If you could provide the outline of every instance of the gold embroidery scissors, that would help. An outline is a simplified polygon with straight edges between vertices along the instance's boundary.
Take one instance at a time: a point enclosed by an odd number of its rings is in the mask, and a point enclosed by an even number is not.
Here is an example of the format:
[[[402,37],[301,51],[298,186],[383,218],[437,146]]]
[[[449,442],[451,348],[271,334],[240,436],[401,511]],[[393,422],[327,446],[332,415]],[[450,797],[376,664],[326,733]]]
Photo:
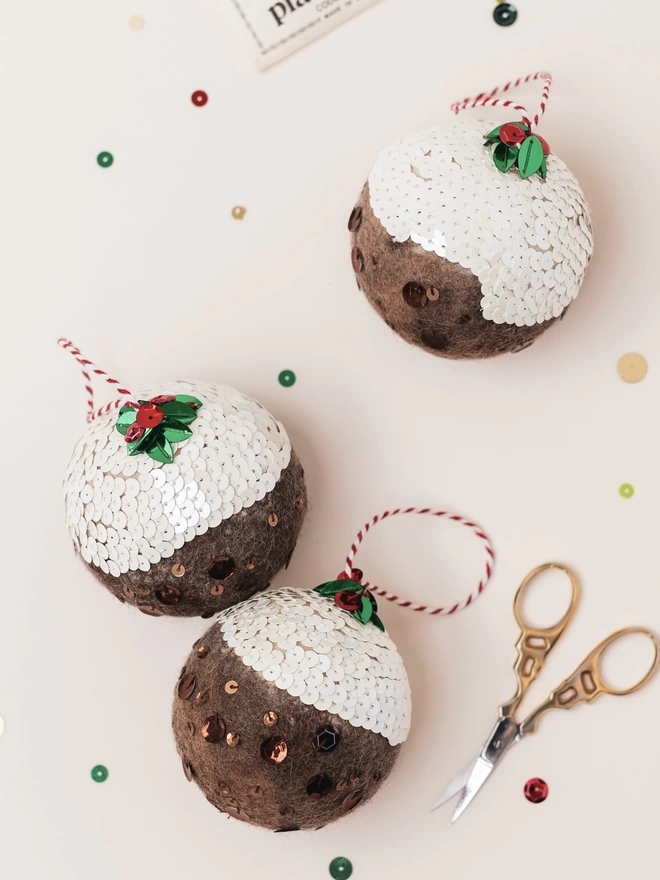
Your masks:
[[[448,785],[433,806],[432,811],[459,794],[459,800],[451,819],[450,826],[461,816],[509,749],[524,737],[534,732],[542,716],[551,709],[570,709],[578,705],[591,702],[602,694],[622,696],[635,692],[644,686],[657,671],[659,663],[659,644],[656,635],[648,629],[637,627],[628,627],[615,632],[601,642],[584,660],[573,673],[551,692],[548,698],[518,724],[514,716],[528,689],[543,667],[546,658],[562,635],[574,613],[579,599],[580,589],[576,575],[568,568],[555,563],[547,563],[536,568],[527,575],[519,587],[514,600],[514,616],[520,627],[520,634],[516,645],[517,657],[514,669],[517,681],[516,692],[511,700],[499,707],[497,723],[483,747],[464,769]],[[632,633],[639,633],[650,637],[654,647],[654,658],[646,674],[633,686],[622,689],[613,688],[605,682],[600,671],[600,663],[605,652],[617,639]],[[569,577],[572,589],[571,603],[566,613],[555,625],[547,628],[532,627],[524,620],[522,607],[525,595],[532,583],[541,573],[552,569],[561,571]]]

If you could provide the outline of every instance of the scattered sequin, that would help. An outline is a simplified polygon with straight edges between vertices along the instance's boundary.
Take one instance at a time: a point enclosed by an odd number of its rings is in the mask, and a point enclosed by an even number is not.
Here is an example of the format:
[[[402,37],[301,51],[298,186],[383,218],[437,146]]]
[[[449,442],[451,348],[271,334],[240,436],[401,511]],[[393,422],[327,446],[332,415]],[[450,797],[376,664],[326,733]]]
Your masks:
[[[114,158],[112,154],[108,152],[104,151],[99,153],[97,157],[97,161],[98,165],[105,168],[109,167],[113,164]]]
[[[226,693],[231,694],[236,693],[239,687],[237,681],[231,680],[226,683],[224,688]]]
[[[182,577],[185,573],[185,568],[182,563],[177,563],[173,565],[171,570],[174,577]]]
[[[493,17],[496,23],[501,26],[509,26],[516,22],[518,13],[516,7],[509,3],[500,1],[493,11]]]
[[[268,522],[269,526],[274,527],[278,525],[279,519],[276,513],[271,513],[268,518]]]
[[[619,494],[624,498],[631,498],[634,494],[634,488],[630,483],[625,483],[620,486],[619,490]]]
[[[191,696],[195,689],[196,683],[196,676],[192,673],[185,674],[180,680],[177,691],[179,699],[186,700]]]
[[[329,868],[330,876],[335,880],[347,880],[351,875],[353,871],[353,866],[349,859],[342,857],[337,857],[331,861]]]
[[[107,780],[109,773],[108,769],[104,765],[100,765],[100,764],[93,767],[91,771],[91,778],[96,782],[102,783]]]
[[[216,583],[210,588],[210,593],[215,596],[221,595],[224,591],[224,585],[220,583]]]
[[[469,118],[439,124],[405,137],[381,153],[369,177],[370,201],[375,214],[395,242],[413,241],[427,251],[469,270],[480,280],[482,317],[497,323],[529,327],[557,318],[577,295],[593,250],[590,210],[578,183],[565,164],[554,153],[547,158],[547,178],[523,180],[517,172],[500,173],[482,139],[492,125]],[[424,301],[412,286],[403,296],[410,305]]]
[[[332,781],[328,776],[322,775],[316,775],[309,779],[306,788],[307,795],[315,799],[320,799],[326,796],[332,789],[333,785]]]
[[[214,715],[209,717],[203,722],[201,730],[202,735],[206,742],[213,744],[221,742],[225,736],[225,725],[218,715]]]
[[[323,712],[332,712],[355,727],[361,727],[383,735],[394,746],[407,738],[410,725],[410,690],[403,662],[389,636],[372,625],[363,625],[340,609],[330,600],[312,591],[290,588],[269,592],[240,603],[221,612],[216,618],[225,642],[241,659],[246,666],[253,669],[278,688]]]
[[[642,355],[635,353],[630,353],[621,357],[618,362],[617,367],[618,373],[625,382],[634,383],[641,381],[646,376],[648,368],[647,362]]]
[[[145,23],[145,19],[140,15],[132,15],[129,20],[129,24],[130,28],[136,31],[142,30]]]
[[[229,746],[234,747],[238,745],[240,738],[239,734],[235,732],[229,732],[226,736],[226,741]]]
[[[252,570],[256,567],[257,561],[256,557],[253,556],[247,561],[246,565],[246,569],[248,570]]]
[[[246,208],[242,206],[236,206],[232,207],[232,216],[234,219],[241,220],[243,219],[246,213]]]
[[[182,767],[185,776],[188,781],[192,781],[193,775],[193,771],[192,767],[190,763],[186,758],[182,758]]]
[[[277,724],[278,719],[278,715],[273,711],[269,711],[265,713],[263,720],[266,727],[271,727]]]
[[[423,286],[416,282],[409,282],[403,287],[402,294],[406,303],[414,308],[419,308],[425,305],[426,301],[426,292]]]
[[[359,206],[355,206],[351,214],[349,219],[348,226],[349,231],[354,232],[358,231],[361,225],[362,221],[362,208]]]
[[[202,658],[206,657],[209,653],[210,649],[206,646],[201,646],[197,648],[197,654],[198,658]]]
[[[355,272],[360,274],[364,269],[364,258],[362,253],[359,248],[353,247],[351,254],[352,265]]]
[[[208,700],[209,694],[208,690],[204,690],[198,692],[195,699],[197,704],[201,705],[205,704]]]
[[[344,800],[342,804],[342,809],[347,812],[355,808],[361,801],[363,797],[363,790],[359,790],[350,793]]]
[[[437,288],[431,287],[426,290],[426,295],[429,301],[438,301],[440,294]]]
[[[158,601],[167,606],[174,606],[178,604],[182,595],[181,591],[174,587],[165,585],[155,590],[155,595]]]
[[[313,741],[314,749],[318,752],[329,752],[335,749],[339,743],[340,735],[338,731],[331,725],[323,725],[316,730],[313,736]]]
[[[288,754],[288,747],[286,742],[281,736],[274,736],[265,740],[261,746],[261,755],[264,760],[280,765],[286,758]]]
[[[211,578],[218,580],[226,580],[235,572],[235,565],[234,560],[227,556],[215,558],[208,569],[208,573]]]
[[[525,783],[524,790],[524,794],[527,800],[535,804],[543,802],[547,798],[549,791],[549,787],[545,781],[539,778],[532,778]]]
[[[275,487],[282,472],[290,463],[291,447],[285,431],[259,404],[229,387],[177,382],[138,396],[144,400],[167,391],[193,395],[204,402],[190,428],[192,436],[176,445],[173,462],[165,465],[145,456],[129,456],[124,440],[115,427],[116,411],[99,417],[88,426],[75,447],[64,482],[66,520],[76,548],[86,562],[117,578],[130,570],[146,572],[199,535],[264,499]]]
[[[284,370],[279,373],[278,379],[280,384],[285,387],[290,387],[294,384],[296,380],[296,376],[294,372],[290,370]]]
[[[200,107],[205,105],[208,101],[208,96],[206,92],[202,90],[198,90],[192,93],[191,99],[192,103],[196,106]]]

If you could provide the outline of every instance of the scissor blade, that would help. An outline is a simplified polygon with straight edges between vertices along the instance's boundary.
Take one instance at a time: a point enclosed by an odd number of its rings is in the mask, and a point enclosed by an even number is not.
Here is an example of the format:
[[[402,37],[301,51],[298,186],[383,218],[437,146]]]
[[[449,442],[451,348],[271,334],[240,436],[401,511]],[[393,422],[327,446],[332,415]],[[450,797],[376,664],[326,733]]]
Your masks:
[[[483,757],[479,756],[468,779],[450,822],[450,826],[454,824],[457,820],[467,808],[489,777],[495,765]]]
[[[478,756],[470,761],[467,766],[457,774],[445,788],[430,810],[433,811],[445,803],[459,793],[465,786],[471,774],[477,760]]]

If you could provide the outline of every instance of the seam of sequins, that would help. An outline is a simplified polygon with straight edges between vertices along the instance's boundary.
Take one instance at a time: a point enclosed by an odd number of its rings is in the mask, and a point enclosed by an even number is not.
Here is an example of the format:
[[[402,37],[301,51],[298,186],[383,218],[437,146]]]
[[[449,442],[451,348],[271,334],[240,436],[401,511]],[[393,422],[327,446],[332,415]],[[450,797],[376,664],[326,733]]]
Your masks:
[[[552,153],[547,159],[547,178],[522,179],[515,171],[503,174],[495,167],[490,151],[483,147],[484,136],[493,125],[467,118],[444,123],[405,137],[381,153],[369,177],[370,199],[373,212],[396,242],[414,241],[428,251],[470,270],[481,281],[483,318],[494,322],[530,326],[559,317],[578,293],[594,248],[590,212],[579,184],[563,162]]]
[[[360,623],[329,600],[309,590],[290,588],[270,592],[223,611],[217,618],[225,641],[245,665],[260,673],[264,679],[319,710],[334,713],[354,726],[371,730],[386,737],[393,746],[406,740],[410,727],[411,710],[410,689],[403,661],[390,637],[373,625]]]
[[[116,577],[130,570],[146,571],[187,543],[245,508],[249,508],[273,490],[281,473],[290,463],[291,446],[285,429],[261,405],[231,388],[178,381],[138,395],[145,400],[160,393],[194,394],[204,403],[191,427],[192,436],[175,446],[174,463],[162,464],[145,455],[129,456],[124,439],[115,428],[116,412],[99,417],[88,426],[74,449],[64,481],[66,521],[77,549],[87,562]]]

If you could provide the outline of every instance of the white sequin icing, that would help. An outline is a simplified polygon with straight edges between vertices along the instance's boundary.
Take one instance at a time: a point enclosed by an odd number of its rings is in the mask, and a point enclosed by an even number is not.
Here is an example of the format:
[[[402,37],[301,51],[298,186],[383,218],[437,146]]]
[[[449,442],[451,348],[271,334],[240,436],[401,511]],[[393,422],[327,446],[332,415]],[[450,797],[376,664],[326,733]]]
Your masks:
[[[186,394],[195,396],[203,402],[196,420],[189,425],[193,436],[174,446],[174,463],[162,464],[143,454],[129,456],[124,438],[116,429],[117,411],[97,418],[88,426],[75,447],[64,480],[66,522],[76,546],[85,561],[116,577],[130,570],[146,571],[194,538],[265,497],[274,487],[291,458],[291,446],[285,430],[260,404],[229,387],[177,381],[140,394],[136,398],[147,399],[158,394]]]
[[[411,713],[410,687],[403,661],[390,637],[371,624],[364,625],[336,606],[333,601],[309,590],[290,588],[268,592],[225,610],[216,617],[225,641],[247,666],[304,703],[338,715],[356,727],[361,727],[384,735],[393,746],[406,740],[410,727]]]
[[[546,181],[534,176],[524,181],[516,170],[503,174],[495,167],[491,149],[483,146],[484,136],[493,126],[470,118],[440,124],[408,136],[382,152],[369,177],[371,209],[397,243],[410,240],[471,271],[481,281],[483,318],[496,322],[530,326],[558,317],[577,295],[593,250],[590,209],[575,177],[555,154],[548,155]]]

